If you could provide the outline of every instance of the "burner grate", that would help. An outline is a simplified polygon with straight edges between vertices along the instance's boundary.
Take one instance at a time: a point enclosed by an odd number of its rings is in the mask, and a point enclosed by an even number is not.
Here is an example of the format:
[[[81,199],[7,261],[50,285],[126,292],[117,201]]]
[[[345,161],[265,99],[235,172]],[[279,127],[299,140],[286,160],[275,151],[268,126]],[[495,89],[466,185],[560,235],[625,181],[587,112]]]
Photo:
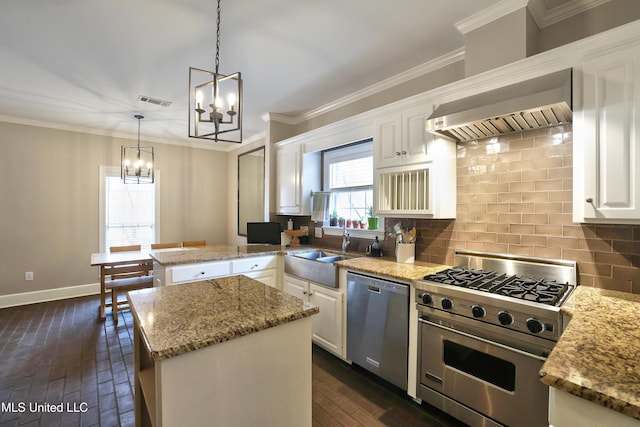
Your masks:
[[[523,300],[553,305],[558,304],[568,289],[568,284],[564,284],[551,280],[538,279],[498,273],[494,271],[477,270],[464,267],[454,267],[434,274],[425,276],[424,280],[432,282],[483,291],[489,293],[506,296]]]
[[[530,301],[553,305],[556,305],[565,293],[569,285],[551,281],[540,279],[516,277],[513,281],[495,289],[495,294],[503,295]]]

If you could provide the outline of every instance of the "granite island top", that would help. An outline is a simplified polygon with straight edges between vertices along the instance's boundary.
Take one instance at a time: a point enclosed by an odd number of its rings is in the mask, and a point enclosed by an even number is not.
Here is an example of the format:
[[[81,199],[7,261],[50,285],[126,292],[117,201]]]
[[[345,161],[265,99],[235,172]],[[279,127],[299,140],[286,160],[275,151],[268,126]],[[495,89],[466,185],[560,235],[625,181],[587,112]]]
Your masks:
[[[268,255],[274,255],[287,252],[287,249],[279,245],[258,245],[228,246],[220,245],[218,246],[192,247],[188,248],[168,249],[164,249],[151,251],[150,255],[153,260],[165,266],[204,262],[218,261],[234,259],[245,257],[250,257]]]
[[[132,311],[148,351],[152,360],[157,361],[226,341],[317,314],[319,309],[299,299],[245,276],[240,275],[183,284],[175,286],[163,286],[129,292],[128,296]]]
[[[400,280],[411,281],[422,279],[425,275],[432,274],[450,267],[446,265],[435,264],[423,262],[417,262],[410,264],[399,263],[390,258],[362,257],[336,261],[334,264],[339,267],[380,275]]]
[[[548,385],[640,420],[640,295],[581,286],[578,286],[571,296],[562,306],[562,311],[572,318],[541,370],[542,382]]]

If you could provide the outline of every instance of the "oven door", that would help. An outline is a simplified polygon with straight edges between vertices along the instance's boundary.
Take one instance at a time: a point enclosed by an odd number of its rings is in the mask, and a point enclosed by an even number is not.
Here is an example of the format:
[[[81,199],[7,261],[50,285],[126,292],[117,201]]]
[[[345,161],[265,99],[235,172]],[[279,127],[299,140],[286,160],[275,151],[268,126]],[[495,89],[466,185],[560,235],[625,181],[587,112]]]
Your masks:
[[[419,397],[431,404],[472,425],[494,425],[485,416],[501,424],[515,426],[548,426],[548,387],[539,380],[539,373],[545,358],[469,333],[461,331],[453,327],[429,320],[429,316],[420,316],[420,378]]]

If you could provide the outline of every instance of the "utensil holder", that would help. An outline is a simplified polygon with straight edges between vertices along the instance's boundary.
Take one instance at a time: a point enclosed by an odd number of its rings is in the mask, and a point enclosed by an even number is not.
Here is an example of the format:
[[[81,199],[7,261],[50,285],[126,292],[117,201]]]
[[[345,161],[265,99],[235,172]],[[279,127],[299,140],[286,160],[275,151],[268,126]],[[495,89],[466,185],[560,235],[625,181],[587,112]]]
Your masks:
[[[398,243],[396,246],[396,262],[402,263],[413,264],[415,260],[415,243]]]

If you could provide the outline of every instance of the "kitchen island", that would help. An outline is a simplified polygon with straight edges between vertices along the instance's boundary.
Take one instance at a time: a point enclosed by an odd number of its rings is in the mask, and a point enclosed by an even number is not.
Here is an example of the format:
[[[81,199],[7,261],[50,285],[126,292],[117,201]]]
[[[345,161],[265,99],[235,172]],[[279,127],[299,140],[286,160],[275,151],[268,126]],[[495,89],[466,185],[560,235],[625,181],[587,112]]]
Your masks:
[[[640,315],[640,295],[581,286],[578,286],[572,295],[562,306],[563,313],[572,319],[541,369],[542,382],[550,386],[550,422],[558,427],[578,425],[587,426],[612,425],[621,426],[640,426]]]
[[[225,425],[242,426],[311,426],[311,316],[318,313],[318,308],[247,277],[241,275],[183,284],[179,286],[164,286],[130,292],[128,296],[134,319],[135,410],[137,426]]]

